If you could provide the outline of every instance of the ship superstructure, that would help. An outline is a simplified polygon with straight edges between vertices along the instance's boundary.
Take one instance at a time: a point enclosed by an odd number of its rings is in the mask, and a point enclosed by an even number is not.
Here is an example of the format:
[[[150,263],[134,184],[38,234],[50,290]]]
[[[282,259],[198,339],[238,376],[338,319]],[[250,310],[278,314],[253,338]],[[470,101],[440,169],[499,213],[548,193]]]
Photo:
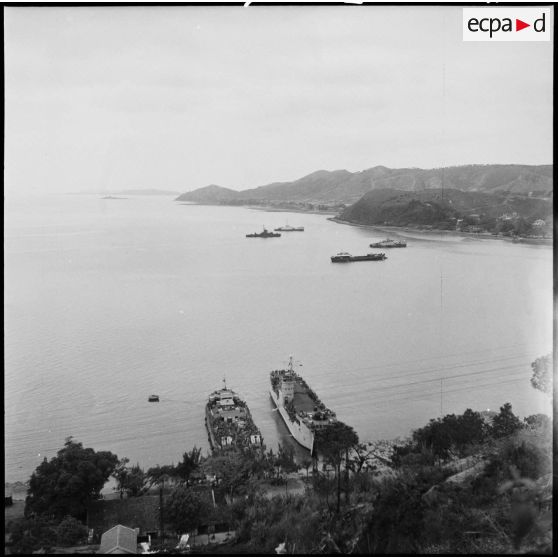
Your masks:
[[[206,407],[206,415],[205,420],[210,444],[212,449],[223,449],[235,447],[243,448],[252,446],[263,447],[263,440],[260,432],[253,420],[249,409],[245,401],[235,392],[227,388],[223,379],[224,387],[210,394]]]
[[[315,432],[337,421],[335,413],[326,407],[301,376],[294,371],[293,360],[291,356],[287,370],[275,370],[270,373],[270,380],[271,384],[270,395],[289,431],[298,443],[312,452],[314,447]]]
[[[256,233],[258,232],[247,234],[246,235],[247,238],[272,238],[281,237],[281,234],[279,233],[272,232],[268,231],[264,226],[263,229],[261,233]]]

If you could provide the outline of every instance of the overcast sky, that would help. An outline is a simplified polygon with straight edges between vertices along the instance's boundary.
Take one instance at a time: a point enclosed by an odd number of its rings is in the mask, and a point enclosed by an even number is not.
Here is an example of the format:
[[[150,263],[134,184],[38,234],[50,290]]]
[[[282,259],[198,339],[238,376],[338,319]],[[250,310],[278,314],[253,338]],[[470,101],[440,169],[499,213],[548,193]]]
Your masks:
[[[5,7],[5,177],[7,190],[39,192],[160,188],[187,191],[212,183],[241,190],[275,181],[292,180],[319,169],[357,171],[377,165],[426,168],[473,163],[510,163],[547,164],[552,162],[552,43],[520,42],[480,43],[462,41],[462,8],[453,6],[165,7]]]

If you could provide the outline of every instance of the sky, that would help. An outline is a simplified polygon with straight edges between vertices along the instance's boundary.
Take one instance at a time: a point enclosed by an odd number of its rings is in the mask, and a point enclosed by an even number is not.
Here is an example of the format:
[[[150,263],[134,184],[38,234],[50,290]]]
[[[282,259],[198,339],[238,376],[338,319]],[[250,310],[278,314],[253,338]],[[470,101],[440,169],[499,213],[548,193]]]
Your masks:
[[[357,171],[376,166],[429,168],[454,165],[499,163],[552,164],[552,42],[462,42],[462,8],[457,6],[354,6],[237,6],[5,7],[5,191],[35,193],[110,191],[133,188],[159,188],[186,192],[212,183],[239,190],[278,181],[293,180],[320,169]]]

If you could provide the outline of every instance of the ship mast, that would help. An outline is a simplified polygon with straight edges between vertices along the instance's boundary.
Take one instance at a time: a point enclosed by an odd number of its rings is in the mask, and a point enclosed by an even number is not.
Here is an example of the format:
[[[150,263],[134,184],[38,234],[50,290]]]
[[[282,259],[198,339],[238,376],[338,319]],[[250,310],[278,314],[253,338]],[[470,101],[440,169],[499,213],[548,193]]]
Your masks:
[[[225,391],[227,389],[226,382],[226,378],[224,373],[223,378],[223,382]]]
[[[289,369],[288,367],[289,372],[294,373],[293,364],[293,359],[292,354],[289,359]]]

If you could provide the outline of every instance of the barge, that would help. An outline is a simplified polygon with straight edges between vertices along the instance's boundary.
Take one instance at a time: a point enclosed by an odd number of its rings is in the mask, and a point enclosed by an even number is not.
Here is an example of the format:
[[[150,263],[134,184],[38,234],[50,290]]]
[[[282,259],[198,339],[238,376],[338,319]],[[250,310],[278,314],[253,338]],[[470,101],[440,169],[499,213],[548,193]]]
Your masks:
[[[294,227],[287,224],[281,227],[276,228],[273,230],[277,231],[288,232],[301,232],[305,231],[303,226],[299,227]]]
[[[341,252],[336,255],[331,257],[331,263],[345,263],[363,261],[381,261],[387,259],[386,255],[383,253],[370,253],[365,255],[357,256],[353,256],[346,252]]]
[[[375,243],[370,244],[370,248],[399,248],[406,247],[407,245],[406,241],[398,240],[394,240],[387,238],[386,239]]]
[[[227,388],[225,381],[223,379],[224,387],[210,394],[205,408],[205,422],[210,444],[212,450],[234,448],[263,447],[263,439],[259,430],[253,420],[249,409],[246,403],[237,393]]]

